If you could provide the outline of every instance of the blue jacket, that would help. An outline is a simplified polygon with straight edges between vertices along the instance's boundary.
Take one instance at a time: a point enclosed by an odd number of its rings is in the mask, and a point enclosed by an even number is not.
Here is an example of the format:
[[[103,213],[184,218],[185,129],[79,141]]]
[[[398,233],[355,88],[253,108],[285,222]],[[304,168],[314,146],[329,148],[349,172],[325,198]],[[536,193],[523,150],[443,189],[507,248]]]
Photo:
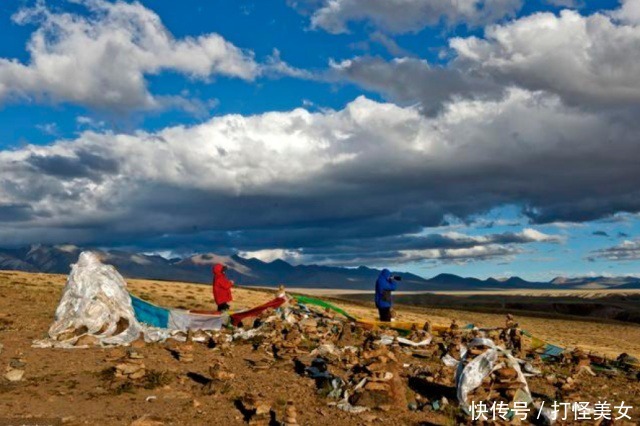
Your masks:
[[[387,269],[383,269],[380,274],[376,282],[375,301],[377,308],[391,308],[392,304],[391,292],[397,289],[397,283],[391,279],[391,272]]]

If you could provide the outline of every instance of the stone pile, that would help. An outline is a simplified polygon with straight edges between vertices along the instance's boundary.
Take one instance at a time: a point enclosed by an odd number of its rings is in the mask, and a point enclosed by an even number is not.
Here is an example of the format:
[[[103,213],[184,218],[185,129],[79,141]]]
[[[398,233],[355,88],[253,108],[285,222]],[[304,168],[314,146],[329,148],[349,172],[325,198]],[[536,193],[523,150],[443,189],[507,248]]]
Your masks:
[[[115,367],[115,374],[114,376],[116,380],[132,380],[134,381],[143,379],[146,375],[146,367],[143,361],[144,357],[134,350],[129,350],[126,357],[119,362]]]
[[[193,350],[193,346],[191,343],[188,343],[177,346],[174,351],[178,360],[184,363],[190,363],[194,361]]]
[[[505,328],[501,332],[499,336],[499,341],[502,342],[507,349],[511,350],[514,355],[518,357],[524,355],[522,336],[523,334],[514,318],[511,314],[506,314]]]
[[[252,393],[247,393],[240,398],[239,403],[242,408],[242,411],[249,425],[254,426],[268,426],[271,421],[271,405],[265,400]]]
[[[287,402],[285,409],[285,415],[283,423],[282,421],[283,426],[296,426],[298,425],[297,418],[297,412],[294,404],[291,400]]]
[[[235,374],[228,371],[222,362],[216,360],[209,368],[210,381],[204,385],[203,393],[207,395],[211,395],[228,392],[232,381],[235,377]]]
[[[17,358],[11,358],[9,364],[6,368],[5,379],[11,382],[17,382],[22,380],[25,373],[26,361],[18,356]]]
[[[491,373],[484,378],[479,386],[468,393],[467,401],[482,401],[490,405],[494,402],[504,402],[509,403],[526,399],[527,388],[527,384],[521,380],[519,373],[513,365],[513,360],[509,359],[505,352],[501,351],[497,351],[497,358]],[[482,355],[487,351],[493,349],[487,346],[480,345],[469,348],[465,361],[466,366],[477,357]]]

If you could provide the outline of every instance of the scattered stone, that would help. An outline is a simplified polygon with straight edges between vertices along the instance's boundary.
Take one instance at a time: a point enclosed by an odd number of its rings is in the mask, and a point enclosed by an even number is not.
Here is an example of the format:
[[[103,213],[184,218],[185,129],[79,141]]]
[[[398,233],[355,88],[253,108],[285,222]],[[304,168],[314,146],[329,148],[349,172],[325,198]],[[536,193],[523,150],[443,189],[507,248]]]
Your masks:
[[[246,393],[239,401],[244,415],[247,420],[249,425],[256,426],[268,426],[271,419],[271,405],[254,394],[250,393]]]
[[[177,357],[180,362],[186,363],[190,363],[194,361],[193,350],[193,345],[191,344],[183,344],[185,345],[181,345],[174,351],[177,353]]]
[[[11,358],[9,364],[10,368],[17,369],[24,369],[26,366],[26,362],[21,358]]]
[[[285,410],[285,418],[283,424],[285,426],[296,426],[298,425],[297,418],[297,412],[294,404],[292,400],[288,401]]]
[[[124,360],[115,366],[115,378],[121,380],[140,380],[146,376],[146,368],[144,363],[142,360],[144,357],[131,349]]]
[[[100,342],[98,338],[94,336],[87,334],[80,336],[76,342],[75,341],[74,346],[95,346],[99,345]]]
[[[24,375],[25,371],[20,369],[16,369],[10,368],[7,372],[4,377],[9,381],[12,382],[16,382],[21,381]]]
[[[140,349],[146,347],[146,343],[142,334],[141,333],[141,337],[131,343],[131,348],[138,349]]]
[[[130,426],[163,426],[164,424],[163,422],[156,418],[149,415],[145,415],[135,420],[131,423],[130,422]]]
[[[229,372],[225,370],[221,362],[217,362],[209,367],[209,371],[210,375],[213,380],[222,381],[228,381],[234,379],[235,374]]]

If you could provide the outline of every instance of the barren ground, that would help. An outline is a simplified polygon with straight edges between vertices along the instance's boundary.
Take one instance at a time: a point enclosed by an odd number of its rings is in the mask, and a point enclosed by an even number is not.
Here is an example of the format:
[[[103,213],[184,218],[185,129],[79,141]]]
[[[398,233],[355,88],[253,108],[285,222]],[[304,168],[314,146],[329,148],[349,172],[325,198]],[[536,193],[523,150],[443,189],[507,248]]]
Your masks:
[[[200,385],[189,378],[188,373],[205,375],[212,359],[220,359],[220,355],[202,345],[195,345],[195,363],[183,365],[172,357],[165,344],[152,344],[140,349],[148,370],[162,372],[166,381],[148,389],[142,387],[114,390],[104,383],[103,371],[113,365],[104,359],[116,350],[99,348],[66,350],[31,348],[32,340],[45,337],[59,299],[66,277],[57,275],[0,272],[0,342],[5,346],[0,355],[0,365],[7,366],[12,358],[22,358],[26,364],[24,380],[12,384],[0,377],[0,425],[3,417],[63,418],[67,424],[127,424],[147,414],[166,424],[246,424],[234,404],[235,399],[246,391],[258,392],[273,402],[275,409],[283,409],[286,400],[293,400],[298,408],[298,419],[301,424],[365,424],[362,415],[349,414],[326,405],[327,400],[317,396],[313,381],[295,374],[289,362],[279,362],[269,370],[251,370],[242,358],[252,355],[251,345],[234,345],[231,354],[222,360],[238,377],[226,395],[206,396],[199,392]],[[640,358],[640,326],[633,325],[518,317],[521,326],[540,338],[562,346],[572,347],[576,346],[615,358],[623,351]],[[212,307],[210,287],[201,285],[140,280],[128,280],[131,292],[154,303],[169,307],[208,309]],[[413,307],[397,307],[399,320],[424,321],[448,325],[454,317],[460,324],[471,323],[481,326],[503,326],[504,315],[472,313],[443,309],[426,310]],[[594,402],[597,397],[616,401],[624,400],[636,407],[640,406],[640,387],[620,378],[596,377],[582,396]],[[411,412],[405,411],[374,412],[377,424],[450,424],[452,420],[448,412]],[[234,289],[234,308],[257,306],[274,296],[265,290]],[[356,316],[373,319],[375,311],[371,305],[338,301],[337,304]]]

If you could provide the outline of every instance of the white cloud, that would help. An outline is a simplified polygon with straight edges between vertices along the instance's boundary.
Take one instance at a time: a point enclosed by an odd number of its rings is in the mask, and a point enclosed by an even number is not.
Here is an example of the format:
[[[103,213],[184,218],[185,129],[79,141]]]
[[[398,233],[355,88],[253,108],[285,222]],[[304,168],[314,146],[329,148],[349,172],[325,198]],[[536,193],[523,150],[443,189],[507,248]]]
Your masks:
[[[378,57],[361,56],[337,62],[330,61],[330,72],[335,78],[349,81],[357,84],[366,89],[382,93],[385,97],[401,104],[412,104],[419,102],[423,110],[430,113],[438,112],[443,104],[460,94],[492,94],[497,98],[505,87],[499,85],[484,77],[480,77],[468,74],[464,70],[440,66],[432,66],[425,60],[407,57],[398,58],[388,61]]]
[[[111,2],[100,0],[89,0],[82,3],[91,11],[88,16],[54,12],[41,3],[32,8],[20,10],[13,18],[16,23],[38,25],[28,42],[29,62],[25,64],[15,60],[0,57],[0,102],[23,97],[52,102],[71,102],[99,109],[118,112],[161,108],[167,104],[183,104],[187,101],[178,97],[157,97],[148,91],[146,76],[168,70],[204,81],[219,74],[252,81],[261,71],[253,58],[253,53],[238,48],[217,34],[206,34],[196,37],[174,38],[161,21],[159,16],[139,3]]]
[[[456,232],[451,232],[440,234],[447,242],[442,245],[451,247],[399,250],[400,257],[393,261],[404,263],[426,260],[438,261],[445,263],[464,263],[491,260],[510,261],[517,255],[523,253],[524,249],[520,246],[524,244],[545,242],[546,243],[561,243],[566,239],[562,236],[546,234],[531,228],[525,228],[521,232],[483,235],[479,236],[471,236]]]
[[[522,0],[324,0],[313,12],[311,19],[311,25],[315,28],[321,28],[331,33],[343,33],[348,31],[347,26],[349,22],[358,21],[366,21],[371,23],[376,27],[390,32],[401,33],[417,31],[427,26],[435,25],[443,21],[450,25],[455,25],[463,23],[472,26],[481,25],[498,20],[507,16],[512,16],[522,7]]]
[[[589,257],[590,260],[603,259],[611,261],[635,261],[640,260],[640,239],[636,239],[634,240],[626,240],[618,245],[593,251]]]
[[[583,6],[583,4],[582,0],[546,0],[547,3],[560,7],[575,8]]]
[[[43,133],[52,136],[58,136],[59,134],[59,129],[56,123],[47,123],[45,124],[36,125],[36,127]]]
[[[378,57],[360,56],[345,60],[329,62],[333,79],[352,82],[366,89],[381,93],[385,98],[405,105],[419,103],[424,112],[431,115],[439,111],[446,102],[457,99],[471,99],[488,100],[501,98],[506,90],[516,87],[531,91],[542,91],[560,96],[565,104],[586,108],[635,116],[640,97],[640,0],[627,0],[619,9],[583,15],[576,11],[564,10],[559,13],[536,13],[497,25],[487,26],[482,37],[454,37],[449,40],[450,50],[441,52],[443,57],[451,56],[451,60],[444,65],[432,64],[424,59],[405,57],[388,60]]]
[[[640,0],[622,0],[622,4],[620,9],[611,14],[615,18],[623,22],[636,25],[640,24]]]
[[[258,259],[264,262],[272,262],[279,259],[286,261],[292,264],[297,264],[301,263],[303,256],[302,250],[282,249],[261,249],[263,250],[251,251],[240,251],[238,254],[239,256],[247,259],[254,258]]]
[[[532,90],[542,90],[558,94],[567,102],[594,105],[606,104],[619,106],[640,101],[640,26],[627,19],[628,23],[618,22],[607,14],[600,13],[584,16],[575,11],[563,10],[558,16],[551,13],[538,13],[501,25],[490,26],[485,31],[484,37],[452,38],[449,45],[456,51],[456,65],[471,73]],[[630,10],[623,9],[615,13],[619,17],[632,17]],[[640,4],[637,0],[626,2],[625,7]]]
[[[405,263],[427,260],[448,263],[461,264],[478,261],[482,261],[499,259],[502,261],[510,261],[517,255],[522,253],[523,249],[515,246],[495,245],[481,245],[470,248],[452,249],[407,250],[400,252],[402,256],[397,261]]]
[[[0,217],[11,217],[11,224],[0,225],[0,236],[6,243],[51,242],[118,242],[122,244],[155,237],[154,247],[170,246],[175,235],[199,234],[226,246],[251,251],[272,247],[295,249],[330,241],[335,247],[348,241],[392,235],[407,235],[441,223],[444,216],[470,217],[502,205],[530,206],[528,212],[535,221],[573,220],[584,221],[623,211],[640,211],[637,183],[640,171],[629,159],[639,157],[635,128],[619,133],[620,123],[613,124],[605,117],[565,107],[556,97],[514,89],[506,98],[495,101],[458,101],[448,104],[437,117],[424,117],[419,110],[358,98],[342,110],[311,113],[303,109],[250,116],[230,115],[215,117],[200,125],[171,127],[152,133],[121,134],[87,131],[76,139],[0,152]],[[555,243],[556,237],[529,230],[480,241],[480,245],[546,241]]]

